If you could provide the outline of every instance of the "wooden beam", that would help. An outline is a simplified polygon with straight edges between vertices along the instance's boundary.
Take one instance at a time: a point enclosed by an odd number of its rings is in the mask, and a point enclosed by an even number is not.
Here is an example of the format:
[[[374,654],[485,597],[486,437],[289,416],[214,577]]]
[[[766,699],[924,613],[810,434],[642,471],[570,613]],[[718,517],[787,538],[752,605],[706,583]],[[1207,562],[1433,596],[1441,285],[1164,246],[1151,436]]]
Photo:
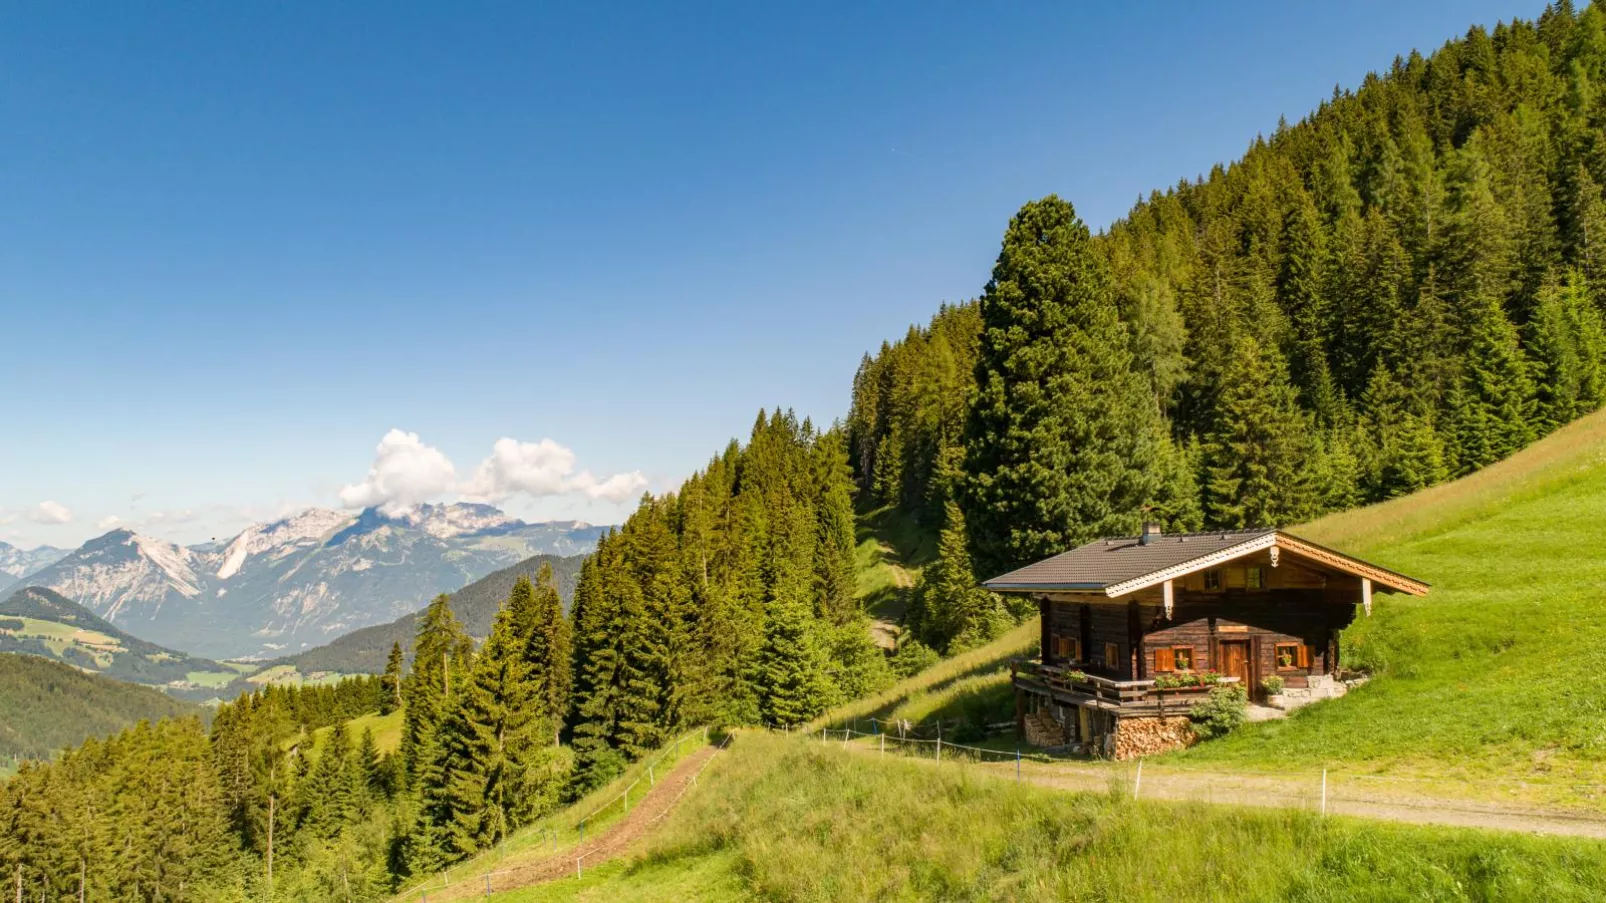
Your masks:
[[[1370,616],[1372,609],[1372,582],[1370,578],[1361,577],[1362,602],[1366,616]]]
[[[1168,621],[1173,620],[1174,597],[1173,580],[1167,579],[1163,584],[1163,599],[1164,613],[1165,617]]]

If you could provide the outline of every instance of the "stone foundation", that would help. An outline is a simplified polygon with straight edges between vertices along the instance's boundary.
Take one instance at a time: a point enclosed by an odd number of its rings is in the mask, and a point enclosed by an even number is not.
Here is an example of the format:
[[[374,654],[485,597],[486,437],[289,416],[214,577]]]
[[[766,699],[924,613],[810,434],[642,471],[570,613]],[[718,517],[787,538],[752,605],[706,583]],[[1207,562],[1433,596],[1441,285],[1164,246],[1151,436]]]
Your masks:
[[[1118,760],[1135,758],[1186,747],[1197,741],[1190,727],[1191,719],[1186,716],[1167,716],[1163,717],[1123,717],[1119,719],[1113,737],[1113,744],[1106,745],[1110,755]]]
[[[1024,716],[1025,742],[1032,746],[1046,748],[1060,747],[1067,743],[1066,731],[1051,715],[1047,709]]]
[[[1315,701],[1343,696],[1347,693],[1349,685],[1330,676],[1322,675],[1311,675],[1307,681],[1307,686],[1302,688],[1286,687],[1281,693],[1269,695],[1266,702],[1269,706],[1285,711],[1290,711]]]

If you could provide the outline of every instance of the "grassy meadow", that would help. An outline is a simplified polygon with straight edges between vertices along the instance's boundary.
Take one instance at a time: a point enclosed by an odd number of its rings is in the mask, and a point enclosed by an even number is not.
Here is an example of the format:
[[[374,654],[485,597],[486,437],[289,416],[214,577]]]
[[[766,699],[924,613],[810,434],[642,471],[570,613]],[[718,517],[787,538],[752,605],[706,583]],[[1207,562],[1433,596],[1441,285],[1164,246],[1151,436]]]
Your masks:
[[[1606,413],[1577,422],[1512,458],[1462,480],[1403,499],[1333,516],[1295,529],[1301,535],[1431,582],[1432,590],[1426,597],[1378,596],[1371,618],[1361,617],[1344,634],[1341,658],[1347,665],[1369,667],[1377,678],[1343,699],[1302,709],[1287,720],[1246,726],[1231,737],[1169,757],[1177,763],[1222,763],[1261,768],[1329,765],[1466,780],[1541,781],[1570,801],[1606,802],[1606,519]]]
[[[1596,842],[1321,818],[1304,812],[1134,802],[1120,794],[1066,794],[1011,782],[963,765],[933,767],[892,758],[880,760],[792,738],[745,731],[710,767],[704,779],[636,859],[597,870],[588,878],[497,895],[498,900],[598,899],[797,900],[1135,900],[1332,901],[1375,900],[1594,900],[1606,895],[1606,845]]]

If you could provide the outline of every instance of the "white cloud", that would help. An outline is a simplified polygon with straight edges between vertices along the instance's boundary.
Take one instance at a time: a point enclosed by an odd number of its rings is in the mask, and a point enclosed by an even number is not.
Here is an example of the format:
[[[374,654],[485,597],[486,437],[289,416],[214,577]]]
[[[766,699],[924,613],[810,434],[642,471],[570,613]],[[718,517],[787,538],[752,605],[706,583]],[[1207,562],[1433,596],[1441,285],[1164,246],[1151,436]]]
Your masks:
[[[417,434],[392,429],[379,444],[373,465],[364,481],[339,490],[340,503],[349,508],[380,507],[383,512],[392,515],[453,493],[466,500],[500,503],[519,495],[534,499],[571,495],[617,503],[630,500],[646,489],[649,480],[638,470],[599,478],[587,470],[576,470],[576,453],[548,437],[532,443],[503,437],[494,443],[491,454],[477,466],[469,479],[458,482],[454,465],[440,450],[422,443]]]
[[[518,494],[536,498],[582,493],[592,498],[616,502],[624,501],[641,492],[648,482],[639,471],[612,475],[600,480],[588,471],[575,471],[576,455],[572,450],[549,438],[534,442],[520,442],[511,438],[501,438],[494,444],[492,454],[479,465],[472,479],[458,488],[465,498],[499,502]]]
[[[116,515],[109,515],[97,521],[96,530],[107,531],[117,528],[123,523],[122,519]]]
[[[632,500],[640,496],[648,485],[648,478],[638,470],[614,475],[597,482],[587,472],[580,476],[590,479],[590,484],[583,487],[584,493],[592,498],[618,503]]]
[[[344,487],[339,492],[340,503],[347,508],[379,507],[387,515],[398,514],[421,503],[433,500],[452,490],[456,482],[456,470],[451,461],[439,450],[422,443],[417,434],[391,429],[377,445],[375,459],[366,477],[362,482]]]
[[[35,523],[46,525],[60,525],[70,523],[73,519],[73,513],[69,508],[55,501],[47,500],[32,508],[28,515],[29,519]]]
[[[192,522],[198,519],[198,515],[192,510],[187,509],[176,511],[156,511],[146,516],[145,521],[146,526],[153,526],[167,524],[183,524]]]

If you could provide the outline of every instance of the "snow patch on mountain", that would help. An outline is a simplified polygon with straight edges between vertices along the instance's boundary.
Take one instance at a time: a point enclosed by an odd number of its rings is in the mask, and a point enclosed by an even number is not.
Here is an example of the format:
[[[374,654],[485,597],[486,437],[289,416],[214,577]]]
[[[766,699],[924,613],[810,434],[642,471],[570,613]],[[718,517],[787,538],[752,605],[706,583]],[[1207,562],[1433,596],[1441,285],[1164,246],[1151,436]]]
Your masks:
[[[305,547],[320,543],[338,530],[348,526],[354,522],[354,517],[340,512],[313,508],[289,518],[266,524],[252,525],[231,541],[223,551],[223,561],[217,572],[217,579],[227,580],[239,573],[251,556],[272,553],[275,559],[298,547]]]

